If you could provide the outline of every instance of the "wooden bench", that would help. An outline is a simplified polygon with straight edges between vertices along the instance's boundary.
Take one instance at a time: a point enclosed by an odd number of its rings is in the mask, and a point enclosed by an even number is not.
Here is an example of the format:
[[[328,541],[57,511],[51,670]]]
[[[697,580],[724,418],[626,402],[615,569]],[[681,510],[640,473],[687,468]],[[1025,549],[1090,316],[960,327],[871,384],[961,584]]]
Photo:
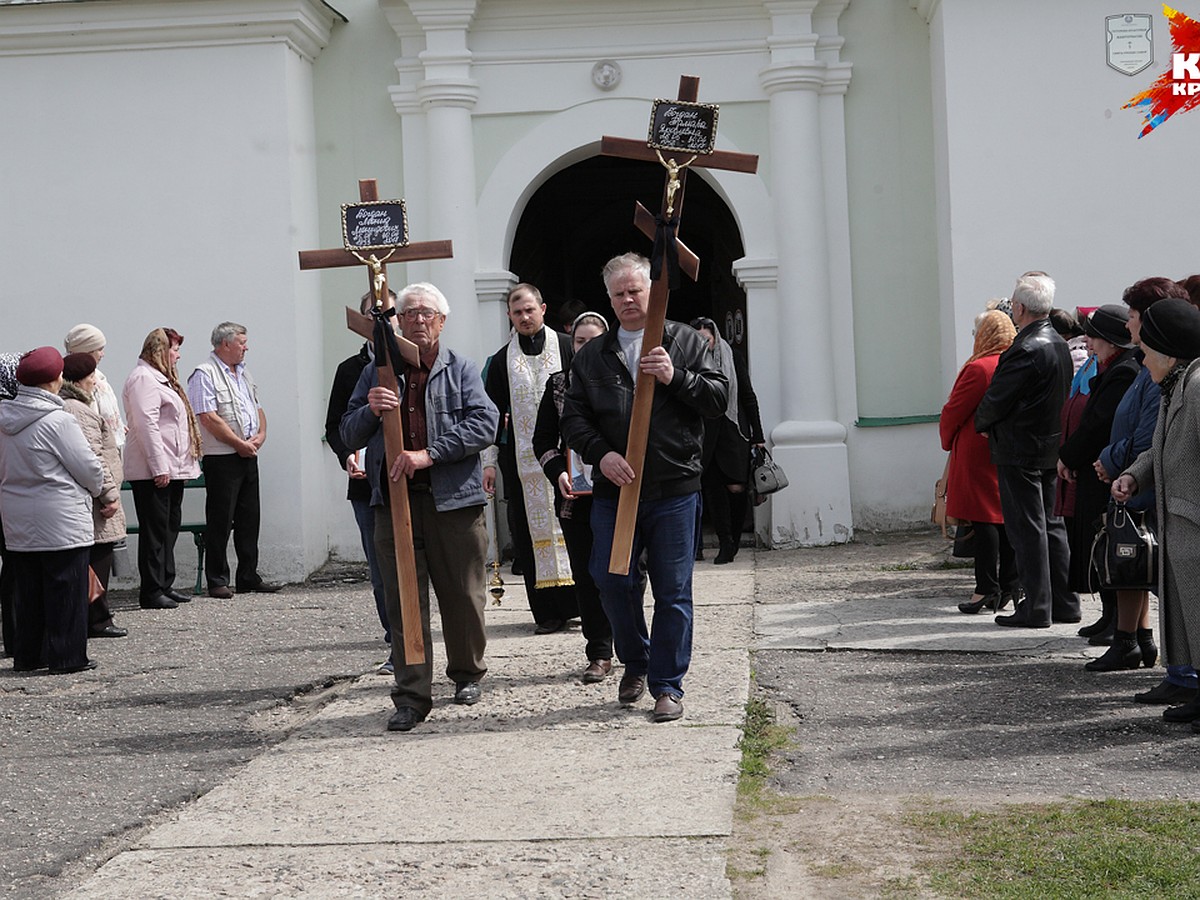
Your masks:
[[[196,581],[193,593],[198,595],[204,592],[204,566],[206,522],[182,522],[179,531],[191,533],[197,552],[197,572]],[[185,491],[192,489],[204,489],[206,484],[203,473],[199,477],[184,482]],[[138,535],[140,529],[138,524],[127,524],[126,530],[128,534]],[[124,481],[121,487],[122,491],[132,491],[130,481]]]

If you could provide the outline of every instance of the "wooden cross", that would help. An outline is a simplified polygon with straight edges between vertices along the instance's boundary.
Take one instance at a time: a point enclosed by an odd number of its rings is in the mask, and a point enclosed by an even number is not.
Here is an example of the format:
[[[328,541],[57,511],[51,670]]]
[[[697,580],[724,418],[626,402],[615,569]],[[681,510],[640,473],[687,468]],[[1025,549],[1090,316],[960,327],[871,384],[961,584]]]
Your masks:
[[[667,170],[662,203],[663,216],[681,215],[686,174],[689,167],[713,168],[748,173],[757,172],[758,155],[713,150],[708,153],[692,154],[672,150],[664,151],[654,148],[646,141],[603,136],[601,142],[601,154],[610,156],[661,163]],[[609,572],[628,575],[640,493],[656,378],[638,377],[636,384],[625,458],[634,472],[634,480],[621,488],[609,566]],[[659,277],[652,283],[642,347],[643,356],[661,344],[670,288],[668,266],[663,265]],[[678,101],[694,103],[698,95],[699,77],[681,75]],[[635,225],[650,237],[655,233],[656,219],[639,202],[635,211]],[[684,247],[680,251],[680,268],[696,279],[695,256]]]
[[[402,475],[389,489],[404,645],[401,649],[404,665],[422,664],[426,659],[421,618],[407,477]],[[387,310],[393,307],[387,284],[386,264],[390,262],[450,258],[453,254],[451,241],[434,241],[385,247],[367,259],[360,254],[346,249],[302,251],[298,255],[301,270],[366,265],[372,294],[378,307]],[[385,443],[386,471],[390,472],[395,459],[405,448],[400,408],[381,415]],[[379,384],[401,396],[399,385],[384,348],[383,353],[376,356]],[[346,315],[348,328],[369,340],[373,337],[373,319],[347,306]],[[419,351],[416,345],[397,335],[401,356],[412,365],[420,365]],[[378,201],[377,183],[374,179],[359,180],[360,200],[364,202]]]

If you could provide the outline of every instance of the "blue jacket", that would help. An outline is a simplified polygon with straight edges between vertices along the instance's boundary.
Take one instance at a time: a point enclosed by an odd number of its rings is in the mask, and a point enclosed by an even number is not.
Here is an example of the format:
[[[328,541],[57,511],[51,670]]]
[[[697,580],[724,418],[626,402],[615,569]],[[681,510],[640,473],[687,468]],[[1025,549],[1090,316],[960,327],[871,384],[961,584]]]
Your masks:
[[[479,453],[495,440],[499,412],[485,393],[479,372],[474,362],[440,345],[427,382],[425,396],[428,449],[435,462],[429,471],[434,502],[438,512],[485,504],[486,499],[482,486],[482,472]],[[366,470],[371,487],[371,505],[383,505],[380,480],[385,458],[384,440],[381,419],[374,414],[367,403],[368,390],[378,385],[377,366],[369,365],[362,372],[340,424],[341,437],[350,450],[367,447]]]
[[[1109,476],[1116,479],[1142,452],[1150,447],[1157,421],[1161,399],[1159,386],[1152,381],[1149,370],[1143,364],[1137,376],[1117,407],[1112,425],[1109,444],[1101,452],[1099,458]],[[1154,509],[1154,491],[1143,491],[1131,498],[1126,505],[1132,509]],[[1138,356],[1139,361],[1143,358],[1139,350]]]

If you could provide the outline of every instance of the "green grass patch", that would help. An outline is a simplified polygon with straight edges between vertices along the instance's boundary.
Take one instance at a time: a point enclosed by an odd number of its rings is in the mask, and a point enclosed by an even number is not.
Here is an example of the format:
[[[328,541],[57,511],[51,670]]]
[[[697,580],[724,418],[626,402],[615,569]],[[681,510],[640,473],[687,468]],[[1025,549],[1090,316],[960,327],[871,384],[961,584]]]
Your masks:
[[[738,787],[739,803],[743,812],[786,813],[792,805],[789,798],[784,798],[764,788],[770,773],[770,757],[773,752],[787,746],[791,739],[791,730],[777,724],[774,713],[769,705],[760,698],[752,698],[746,703],[742,737],[738,743],[742,754]]]
[[[958,854],[926,868],[930,887],[940,895],[970,898],[1038,898],[1042,900],[1073,900],[1077,898],[1179,898],[1200,896],[1200,802],[1106,800],[1015,806],[975,813],[925,811],[907,814],[906,824],[947,839],[959,846]]]

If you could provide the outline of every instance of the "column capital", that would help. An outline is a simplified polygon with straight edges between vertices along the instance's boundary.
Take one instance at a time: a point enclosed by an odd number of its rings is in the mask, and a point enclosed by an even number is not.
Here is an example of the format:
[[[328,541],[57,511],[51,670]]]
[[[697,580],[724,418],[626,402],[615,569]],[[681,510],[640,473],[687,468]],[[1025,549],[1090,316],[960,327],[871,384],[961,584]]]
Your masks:
[[[406,0],[406,5],[426,33],[433,30],[456,30],[465,31],[470,25],[475,15],[478,4],[477,0]]]
[[[504,302],[508,292],[518,282],[518,278],[512,272],[505,270],[497,270],[495,271],[476,271],[475,276],[475,289],[478,302]]]
[[[764,91],[769,95],[777,92],[803,90],[818,92],[825,87],[828,64],[812,60],[796,60],[770,64],[760,71],[759,78]]]
[[[778,278],[778,260],[774,258],[754,258],[744,257],[732,262],[732,268],[739,285],[748,290],[754,288],[761,289],[765,288],[769,289],[777,286]]]
[[[474,108],[480,96],[480,86],[474,79],[456,78],[431,78],[419,82],[416,91],[416,96],[422,108],[446,107],[459,108],[470,110]]]
[[[826,72],[824,84],[821,90],[821,94],[831,94],[846,95],[851,78],[852,70],[852,63],[846,62],[828,63]]]

